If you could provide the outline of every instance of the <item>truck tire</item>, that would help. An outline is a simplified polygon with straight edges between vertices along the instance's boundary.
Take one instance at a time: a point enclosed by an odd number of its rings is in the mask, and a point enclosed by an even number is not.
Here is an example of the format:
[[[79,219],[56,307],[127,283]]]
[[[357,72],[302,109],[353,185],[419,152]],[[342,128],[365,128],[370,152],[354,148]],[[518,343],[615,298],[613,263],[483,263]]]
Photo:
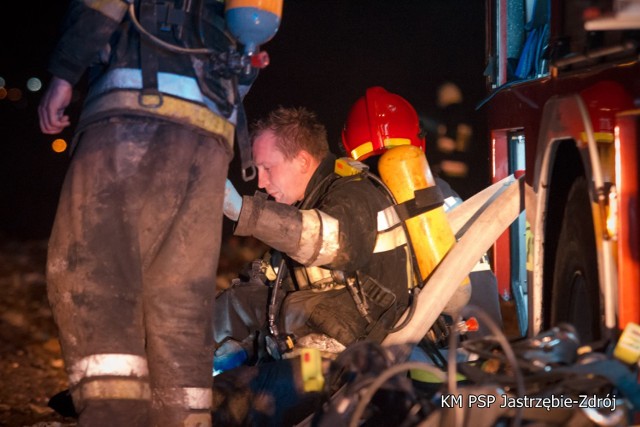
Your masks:
[[[587,182],[584,177],[579,177],[572,185],[568,196],[557,247],[553,277],[551,322],[553,326],[563,322],[571,323],[576,329],[582,343],[588,343],[600,339],[603,329],[603,312],[599,287],[596,247],[592,214]]]

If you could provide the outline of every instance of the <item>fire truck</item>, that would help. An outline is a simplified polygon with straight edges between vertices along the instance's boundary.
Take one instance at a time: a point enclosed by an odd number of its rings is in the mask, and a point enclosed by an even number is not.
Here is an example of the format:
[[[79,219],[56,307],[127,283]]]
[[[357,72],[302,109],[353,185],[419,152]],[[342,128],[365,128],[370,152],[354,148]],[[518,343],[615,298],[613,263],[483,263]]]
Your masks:
[[[640,206],[638,194],[638,177],[640,129],[640,2],[636,0],[601,1],[595,0],[486,0],[487,97],[478,109],[486,117],[490,139],[492,175],[494,183],[515,172],[525,171],[524,210],[493,246],[492,257],[501,295],[515,302],[520,333],[531,336],[562,321],[575,325],[583,343],[607,338],[631,322],[640,323]]]

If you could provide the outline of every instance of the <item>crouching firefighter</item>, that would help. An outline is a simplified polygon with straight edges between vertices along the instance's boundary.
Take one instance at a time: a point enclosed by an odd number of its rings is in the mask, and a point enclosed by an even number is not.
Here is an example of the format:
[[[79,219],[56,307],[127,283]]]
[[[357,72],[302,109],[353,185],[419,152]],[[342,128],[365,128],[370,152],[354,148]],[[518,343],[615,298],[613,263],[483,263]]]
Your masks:
[[[247,352],[250,358],[260,357],[262,348],[273,358],[279,359],[296,346],[317,348],[327,353],[337,353],[353,342],[366,339],[381,341],[408,305],[408,258],[405,244],[378,247],[377,215],[392,203],[387,194],[362,171],[338,160],[329,152],[325,127],[319,123],[314,113],[303,108],[291,109],[279,108],[255,124],[252,133],[253,156],[258,175],[258,186],[268,192],[241,198],[229,182],[225,202],[225,215],[237,221],[235,235],[252,236],[273,247],[269,263],[254,263],[254,279],[235,283],[217,297],[214,327],[215,340],[220,347],[216,352],[216,366],[238,350]]]
[[[72,88],[88,70],[89,88],[73,142],[73,156],[61,194],[50,243],[47,271],[49,297],[57,324],[73,400],[81,426],[211,426],[211,372],[214,347],[210,329],[215,292],[210,285],[215,279],[221,236],[224,186],[236,131],[246,180],[252,173],[248,135],[241,101],[266,59],[256,46],[275,34],[283,2],[269,1],[269,9],[241,13],[252,2],[226,2],[211,0],[72,0],[66,19],[66,27],[48,67],[53,76],[39,109],[41,127],[44,133],[56,134],[71,123],[64,113],[72,98]],[[258,14],[273,26],[260,41],[242,35],[242,16],[251,17]],[[225,13],[235,35],[247,47],[243,51],[225,27]]]

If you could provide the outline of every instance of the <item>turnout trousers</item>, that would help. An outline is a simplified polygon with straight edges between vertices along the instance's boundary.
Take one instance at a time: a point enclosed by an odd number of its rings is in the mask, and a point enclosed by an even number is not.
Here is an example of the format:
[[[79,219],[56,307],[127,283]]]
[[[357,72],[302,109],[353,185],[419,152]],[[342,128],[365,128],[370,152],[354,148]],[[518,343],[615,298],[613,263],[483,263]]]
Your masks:
[[[231,152],[227,140],[196,132],[182,126],[150,118],[131,118],[107,119],[90,126],[81,135],[63,186],[50,241],[47,266],[48,296],[58,327],[70,388],[81,426],[210,426],[213,348],[211,320],[214,310],[215,278],[220,248],[224,188]]]

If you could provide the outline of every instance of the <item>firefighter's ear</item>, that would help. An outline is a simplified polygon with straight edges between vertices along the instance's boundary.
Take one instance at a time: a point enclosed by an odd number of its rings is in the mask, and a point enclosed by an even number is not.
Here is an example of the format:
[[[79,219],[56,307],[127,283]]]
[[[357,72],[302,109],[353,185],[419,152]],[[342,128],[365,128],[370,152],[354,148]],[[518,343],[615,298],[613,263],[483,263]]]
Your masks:
[[[297,162],[301,173],[307,173],[313,164],[313,157],[310,153],[305,150],[301,150],[296,157]]]

